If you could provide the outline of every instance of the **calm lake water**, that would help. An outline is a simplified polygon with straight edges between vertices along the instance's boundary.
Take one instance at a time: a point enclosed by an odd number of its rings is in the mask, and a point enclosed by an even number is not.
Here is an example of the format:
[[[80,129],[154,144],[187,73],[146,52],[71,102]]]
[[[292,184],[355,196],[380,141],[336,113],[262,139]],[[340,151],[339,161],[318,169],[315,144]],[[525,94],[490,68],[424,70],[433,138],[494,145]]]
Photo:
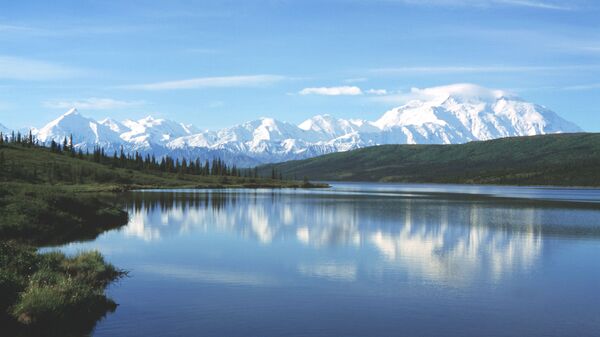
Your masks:
[[[337,184],[325,190],[186,190],[133,192],[125,198],[131,221],[126,227],[103,234],[93,242],[69,244],[61,249],[70,252],[98,248],[114,265],[130,271],[130,276],[109,288],[109,296],[120,304],[117,311],[98,323],[93,336],[600,336],[600,190],[443,185]]]

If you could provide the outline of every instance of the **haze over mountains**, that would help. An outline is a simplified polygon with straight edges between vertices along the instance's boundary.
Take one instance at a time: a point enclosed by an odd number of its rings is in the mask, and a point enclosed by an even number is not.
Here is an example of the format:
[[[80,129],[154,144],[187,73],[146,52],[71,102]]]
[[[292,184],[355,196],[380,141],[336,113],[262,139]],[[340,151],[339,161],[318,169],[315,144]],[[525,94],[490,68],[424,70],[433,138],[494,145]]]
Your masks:
[[[456,84],[413,91],[412,99],[403,105],[385,112],[379,119],[372,121],[357,119],[341,119],[328,115],[317,115],[297,125],[270,118],[262,118],[215,131],[202,131],[196,127],[168,120],[149,117],[135,121],[131,120],[117,121],[109,118],[99,121],[88,118],[73,109],[34,132],[40,142],[60,141],[72,134],[77,148],[91,149],[95,146],[103,146],[109,153],[123,147],[125,151],[193,158],[211,158],[216,156],[240,166],[252,166],[258,164],[308,158],[324,154],[383,144],[453,144],[506,137],[583,131],[578,126],[565,120],[547,108],[524,100],[500,90],[492,90],[469,84]]]

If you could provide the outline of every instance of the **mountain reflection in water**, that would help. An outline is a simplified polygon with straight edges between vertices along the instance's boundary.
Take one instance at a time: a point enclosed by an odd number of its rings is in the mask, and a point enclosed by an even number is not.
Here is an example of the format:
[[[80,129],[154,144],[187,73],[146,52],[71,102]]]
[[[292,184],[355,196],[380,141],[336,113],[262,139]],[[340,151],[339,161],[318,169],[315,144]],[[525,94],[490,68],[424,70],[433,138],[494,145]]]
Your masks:
[[[193,232],[219,231],[257,240],[262,244],[294,240],[317,249],[334,246],[351,246],[357,249],[376,249],[389,268],[405,266],[410,273],[435,281],[467,281],[472,274],[488,273],[490,277],[497,278],[514,269],[526,269],[534,263],[542,247],[542,215],[537,207],[516,207],[512,205],[498,205],[494,202],[453,201],[449,200],[379,197],[376,203],[359,196],[337,197],[314,195],[309,198],[292,194],[208,191],[204,192],[156,192],[131,194],[127,200],[127,208],[130,213],[130,224],[123,229],[125,235],[140,238],[147,241],[160,240],[166,237]],[[301,266],[298,270],[310,275],[356,274],[353,266],[337,266],[331,265],[312,268]]]
[[[262,190],[180,190],[132,192],[123,196],[124,206],[131,216],[128,226],[105,233],[93,241],[71,244],[60,248],[68,252],[98,248],[113,264],[130,271],[130,277],[110,289],[110,296],[120,304],[117,311],[98,324],[93,336],[248,336],[300,335],[305,336],[390,336],[407,335],[430,336],[599,336],[600,292],[595,290],[600,282],[600,190],[500,187],[370,184],[334,184],[332,189]]]

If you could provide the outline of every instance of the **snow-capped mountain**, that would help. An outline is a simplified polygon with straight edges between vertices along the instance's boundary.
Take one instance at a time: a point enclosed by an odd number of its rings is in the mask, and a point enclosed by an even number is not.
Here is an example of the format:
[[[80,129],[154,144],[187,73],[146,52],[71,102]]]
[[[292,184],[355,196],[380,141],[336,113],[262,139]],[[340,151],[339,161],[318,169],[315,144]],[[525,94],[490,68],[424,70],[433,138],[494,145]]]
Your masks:
[[[125,121],[118,127],[124,131],[120,136],[122,140],[133,146],[136,150],[145,151],[151,150],[154,146],[163,146],[170,141],[181,137],[188,136],[197,131],[194,127],[187,126],[183,124],[168,120],[162,119],[156,119],[149,116],[138,121],[128,120]]]
[[[73,141],[77,147],[91,150],[94,146],[99,146],[104,148],[109,151],[118,149],[122,142],[119,134],[108,127],[90,118],[84,117],[74,108],[63,115],[47,124],[36,132],[36,137],[40,142],[47,143],[53,140],[60,143],[66,138],[73,136]]]
[[[251,166],[256,164],[306,158],[328,153],[381,144],[448,144],[505,137],[582,131],[579,127],[563,119],[545,107],[525,101],[504,91],[492,90],[469,84],[458,84],[447,86],[413,90],[413,99],[403,105],[388,111],[375,121],[339,119],[329,115],[318,115],[296,125],[269,118],[263,118],[216,131],[201,131],[192,126],[172,121],[147,117],[137,121],[127,120],[121,122],[106,118],[99,122],[81,115],[74,108],[37,131],[37,137],[41,142],[60,141],[72,134],[77,147],[88,149],[99,145],[111,152],[123,147],[127,151],[134,151],[194,159],[198,157],[210,159],[217,156],[241,166]]]
[[[386,143],[407,143],[411,144],[424,143],[462,143],[474,140],[485,140],[503,137],[582,131],[579,127],[561,118],[554,112],[542,106],[527,102],[500,90],[491,90],[468,84],[459,84],[422,90],[427,99],[415,99],[400,107],[388,111],[373,124],[383,131],[384,138],[379,141]]]

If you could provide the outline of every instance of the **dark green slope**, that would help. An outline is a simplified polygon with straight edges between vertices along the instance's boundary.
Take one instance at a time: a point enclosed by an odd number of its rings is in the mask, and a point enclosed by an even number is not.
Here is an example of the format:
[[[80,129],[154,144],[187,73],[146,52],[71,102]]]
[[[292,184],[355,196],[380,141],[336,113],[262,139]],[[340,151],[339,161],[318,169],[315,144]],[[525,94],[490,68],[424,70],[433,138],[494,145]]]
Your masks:
[[[229,176],[206,176],[187,174],[181,174],[141,169],[130,169],[114,167],[109,163],[98,163],[91,161],[91,156],[86,156],[84,160],[66,153],[56,153],[47,148],[39,147],[30,147],[17,144],[5,144],[0,146],[0,186],[5,183],[20,183],[40,185],[65,186],[78,190],[105,191],[138,188],[211,187],[296,187],[304,185],[300,182],[284,181],[262,178],[249,178]]]
[[[600,133],[576,133],[523,137],[516,137],[454,145],[385,145],[326,155],[310,159],[263,166],[259,168],[259,173],[266,175],[274,168],[285,177],[307,177],[312,180],[381,181],[393,182],[436,183],[460,183],[573,186],[600,186]]]

